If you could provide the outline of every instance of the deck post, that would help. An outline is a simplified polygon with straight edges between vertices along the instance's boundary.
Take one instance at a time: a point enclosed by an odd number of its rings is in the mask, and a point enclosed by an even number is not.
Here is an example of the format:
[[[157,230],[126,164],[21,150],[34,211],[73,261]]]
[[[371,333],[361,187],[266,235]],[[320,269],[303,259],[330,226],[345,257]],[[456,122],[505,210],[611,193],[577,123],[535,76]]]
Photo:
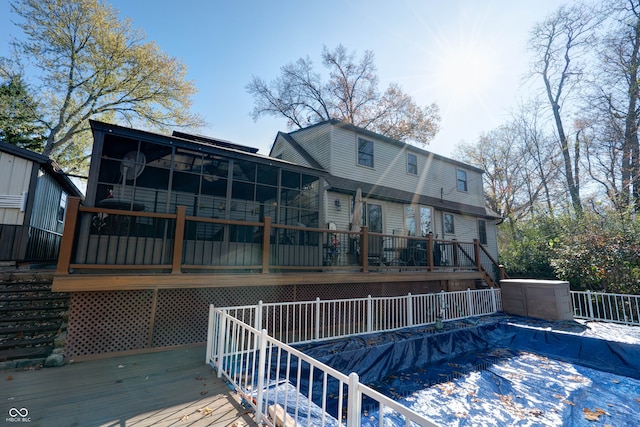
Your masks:
[[[460,248],[459,241],[458,243],[457,239],[453,239],[452,242],[452,252],[453,262],[452,266],[455,267],[460,267],[459,262],[459,257],[458,253]]]
[[[434,271],[434,252],[433,250],[434,248],[433,233],[429,232],[427,236],[427,263],[428,267],[427,271]]]
[[[369,243],[368,226],[362,226],[361,229],[361,258],[362,272],[367,273],[368,271],[368,258],[369,252],[368,247]]]
[[[473,239],[474,246],[475,262],[478,271],[482,271],[481,258],[481,252],[480,243],[478,239]]]
[[[174,237],[172,267],[171,274],[181,274],[182,272],[181,268],[184,239],[186,216],[186,206],[177,206],[176,221],[174,235]]]
[[[262,273],[265,274],[269,273],[270,255],[270,251],[271,247],[270,245],[271,227],[272,221],[271,217],[267,216],[263,218],[262,252],[261,250],[262,258]]]
[[[69,197],[68,200],[67,209],[61,242],[56,272],[57,275],[64,274],[68,275],[75,237],[81,199],[77,197]]]
[[[587,295],[588,306],[589,312],[589,317],[590,319],[594,319],[593,301],[592,302],[591,291],[589,290],[588,289],[586,293]]]

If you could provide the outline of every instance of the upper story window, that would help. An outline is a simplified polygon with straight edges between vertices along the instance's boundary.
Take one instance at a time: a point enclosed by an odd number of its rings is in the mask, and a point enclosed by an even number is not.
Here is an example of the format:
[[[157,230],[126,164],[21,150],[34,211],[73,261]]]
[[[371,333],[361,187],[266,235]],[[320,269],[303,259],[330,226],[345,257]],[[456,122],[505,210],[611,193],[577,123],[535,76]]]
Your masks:
[[[373,141],[368,140],[360,138],[358,138],[358,164],[364,166],[374,168],[374,146]]]
[[[447,234],[455,234],[454,219],[454,215],[449,213],[445,213],[444,216],[444,232]]]
[[[417,175],[418,173],[417,157],[416,155],[411,153],[407,153],[407,173],[410,174]]]
[[[467,180],[467,173],[465,170],[459,169],[457,171],[457,187],[458,191],[465,191],[465,193],[468,189]]]
[[[479,242],[484,245],[488,244],[487,243],[487,236],[486,221],[484,220],[478,220],[478,232]]]

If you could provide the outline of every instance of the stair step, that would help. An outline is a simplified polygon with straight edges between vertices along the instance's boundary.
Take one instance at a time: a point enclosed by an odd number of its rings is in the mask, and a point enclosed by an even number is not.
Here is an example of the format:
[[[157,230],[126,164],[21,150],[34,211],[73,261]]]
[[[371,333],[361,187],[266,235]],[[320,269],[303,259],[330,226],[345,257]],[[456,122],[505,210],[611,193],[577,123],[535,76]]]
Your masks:
[[[37,332],[56,332],[60,329],[61,321],[53,322],[45,325],[29,326],[25,326],[19,325],[12,327],[0,327],[0,335],[17,334],[27,334]]]
[[[56,335],[49,335],[45,337],[26,339],[20,339],[8,340],[4,342],[0,342],[0,349],[18,348],[25,347],[30,347],[42,345],[42,344],[53,345],[53,341]]]
[[[68,295],[59,295],[55,294],[45,295],[37,294],[39,295],[27,296],[0,296],[0,303],[5,302],[28,301],[48,301],[65,300],[69,299]]]
[[[61,312],[56,314],[29,315],[21,316],[0,316],[0,323],[7,323],[11,322],[16,323],[21,322],[42,321],[59,319],[63,318]]]
[[[46,292],[51,291],[51,284],[45,285],[44,283],[43,285],[27,286],[23,283],[15,283],[17,284],[7,286],[7,283],[0,283],[0,295],[5,294],[16,292]]]
[[[66,310],[67,305],[60,305],[58,306],[20,306],[0,307],[0,313],[17,312],[34,312],[43,311]]]
[[[29,360],[39,363],[50,354],[54,347],[54,340],[58,333],[63,322],[63,313],[69,309],[69,294],[51,291],[52,281],[49,276],[17,277],[5,277],[5,281],[0,280],[0,361],[5,361],[22,359]]]
[[[46,358],[50,354],[53,349],[53,345],[49,346],[32,347],[24,348],[19,348],[0,350],[0,362],[4,361],[22,359],[27,359]]]

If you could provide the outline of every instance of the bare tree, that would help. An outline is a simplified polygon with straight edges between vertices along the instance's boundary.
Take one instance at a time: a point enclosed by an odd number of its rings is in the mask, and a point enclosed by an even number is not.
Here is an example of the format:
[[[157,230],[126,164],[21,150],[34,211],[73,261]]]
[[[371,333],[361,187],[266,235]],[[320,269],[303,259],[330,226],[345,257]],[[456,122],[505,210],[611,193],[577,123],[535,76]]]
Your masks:
[[[554,216],[555,207],[559,198],[558,195],[557,182],[560,175],[560,155],[552,138],[544,133],[542,122],[544,121],[541,102],[537,100],[532,100],[525,104],[520,104],[517,111],[513,115],[513,128],[523,146],[524,159],[531,171],[528,175],[530,180],[536,178],[536,187],[539,186],[542,193],[542,204],[546,207],[545,211],[550,217]],[[537,205],[532,203],[532,209]],[[536,213],[532,211],[532,216]]]
[[[590,95],[587,99],[587,116],[590,124],[591,138],[588,161],[590,175],[604,187],[608,196],[618,211],[623,212],[630,208],[640,210],[640,150],[638,138],[638,127],[640,120],[640,108],[638,104],[640,69],[640,5],[634,0],[617,0],[608,4],[607,8],[601,12],[603,17],[608,18],[606,31],[601,41]]]
[[[565,127],[566,115],[562,110],[567,99],[573,92],[584,71],[581,59],[593,42],[594,38],[594,29],[597,23],[592,11],[585,6],[580,5],[569,7],[563,6],[542,22],[536,25],[531,34],[529,45],[534,54],[532,73],[541,77],[552,114],[563,159],[565,179],[574,211],[578,216],[583,212],[580,195],[580,141],[578,136],[570,143]]]
[[[379,92],[374,56],[371,51],[366,51],[358,61],[355,53],[348,53],[341,44],[336,49],[330,50],[325,47],[322,53],[322,63],[328,71],[328,81],[323,81],[321,75],[313,69],[313,63],[309,57],[299,59],[295,62],[282,67],[280,76],[269,83],[255,75],[247,87],[247,92],[254,97],[254,108],[252,113],[254,120],[266,115],[287,118],[290,127],[300,128],[329,119],[335,118],[395,139],[427,144],[433,139],[439,129],[439,109],[435,103],[421,108],[398,84],[393,83],[383,92]]]

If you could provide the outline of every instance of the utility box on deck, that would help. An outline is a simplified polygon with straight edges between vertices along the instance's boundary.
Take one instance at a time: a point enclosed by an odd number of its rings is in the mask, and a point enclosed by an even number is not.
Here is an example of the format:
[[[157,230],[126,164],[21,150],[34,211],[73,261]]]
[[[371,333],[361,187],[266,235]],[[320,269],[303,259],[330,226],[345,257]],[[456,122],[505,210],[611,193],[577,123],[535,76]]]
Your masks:
[[[503,306],[503,311],[509,314],[525,316],[549,320],[572,320],[573,316],[570,292],[569,287],[569,282],[565,281],[539,280],[527,279],[506,279],[500,281]]]

